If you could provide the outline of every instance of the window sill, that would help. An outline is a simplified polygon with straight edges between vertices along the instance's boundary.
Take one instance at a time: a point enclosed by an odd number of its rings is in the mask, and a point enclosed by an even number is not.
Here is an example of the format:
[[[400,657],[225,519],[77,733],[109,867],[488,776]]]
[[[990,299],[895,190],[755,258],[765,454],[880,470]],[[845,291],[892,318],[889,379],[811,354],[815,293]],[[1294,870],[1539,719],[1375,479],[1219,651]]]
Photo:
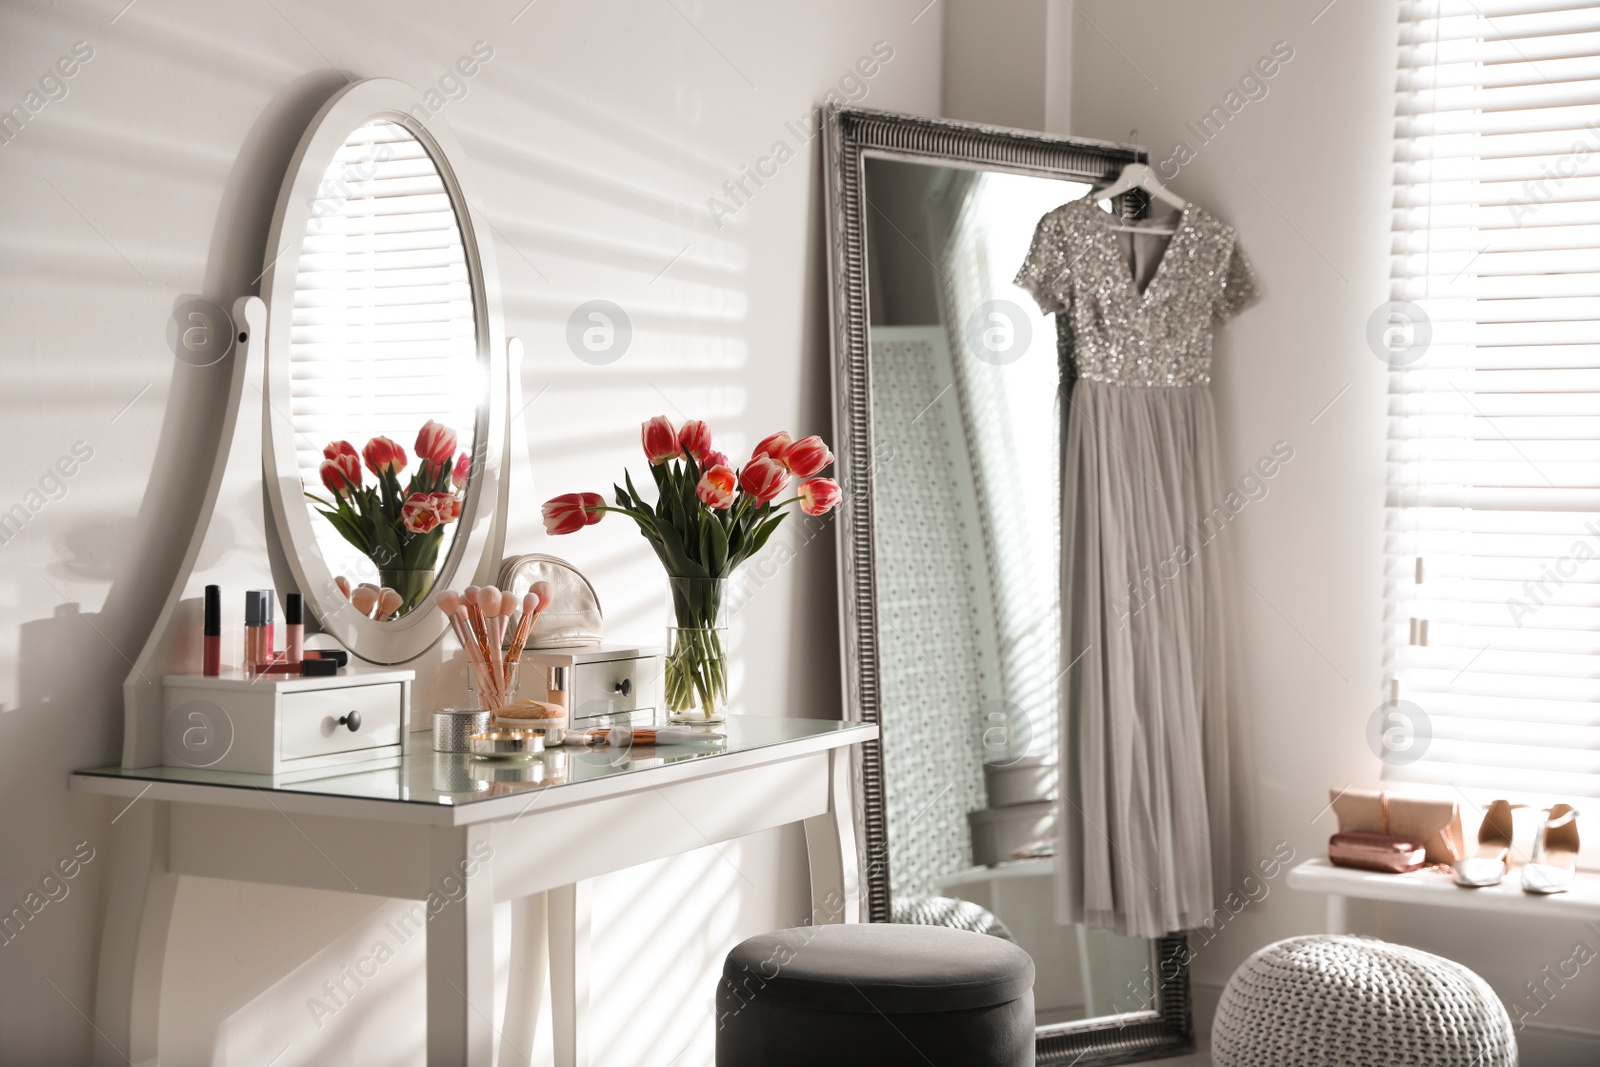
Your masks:
[[[1514,868],[1500,885],[1470,890],[1455,885],[1450,875],[1426,870],[1396,875],[1336,867],[1324,858],[1311,858],[1294,867],[1287,875],[1287,884],[1293,889],[1328,894],[1330,927],[1343,927],[1342,898],[1354,898],[1481,910],[1581,922],[1600,921],[1600,875],[1580,871],[1571,891],[1546,896],[1522,892],[1518,870]]]

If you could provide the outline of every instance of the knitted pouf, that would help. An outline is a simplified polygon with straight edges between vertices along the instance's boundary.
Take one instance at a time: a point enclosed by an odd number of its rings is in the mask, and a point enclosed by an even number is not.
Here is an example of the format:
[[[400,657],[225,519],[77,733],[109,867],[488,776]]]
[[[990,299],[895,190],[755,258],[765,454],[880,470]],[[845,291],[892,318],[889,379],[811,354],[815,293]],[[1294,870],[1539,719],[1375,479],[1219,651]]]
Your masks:
[[[1509,1017],[1497,996],[1478,975],[1456,962],[1414,949],[1365,938],[1326,935],[1292,938],[1264,947],[1239,966],[1222,993],[1212,1031],[1212,1065],[1223,1067],[1515,1067],[1518,1053]]]

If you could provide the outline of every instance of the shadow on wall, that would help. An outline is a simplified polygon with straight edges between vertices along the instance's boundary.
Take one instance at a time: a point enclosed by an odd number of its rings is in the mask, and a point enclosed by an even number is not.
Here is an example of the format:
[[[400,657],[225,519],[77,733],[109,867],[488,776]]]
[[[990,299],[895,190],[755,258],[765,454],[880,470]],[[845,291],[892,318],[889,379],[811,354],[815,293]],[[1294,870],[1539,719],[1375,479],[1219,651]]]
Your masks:
[[[579,488],[607,489],[626,465],[642,473],[636,426],[651,415],[706,418],[718,431],[720,448],[739,455],[773,428],[750,419],[747,268],[740,218],[715,235],[703,212],[704,191],[723,179],[724,168],[654,131],[563,95],[508,64],[478,88],[488,114],[500,99],[551,109],[528,123],[580,126],[596,154],[560,156],[467,112],[446,112],[481,177],[509,335],[524,338],[523,411],[535,479],[534,498],[516,501],[508,522],[506,552],[546,551],[570,558],[595,581],[605,606],[608,636],[659,644],[665,620],[665,581],[659,565],[632,525],[618,519],[585,535],[553,542],[543,534],[537,506],[544,497]],[[169,958],[168,992],[195,999],[164,1033],[164,1052],[243,1064],[287,1050],[278,1064],[325,1062],[331,1051],[357,1051],[363,1062],[417,1063],[423,955],[420,941],[401,943],[387,922],[410,905],[390,901],[373,910],[355,897],[278,890],[257,931],[235,935],[238,963],[196,978],[232,916],[221,904],[232,888],[198,883],[173,918],[184,931]],[[603,1016],[649,1000],[651,1006],[595,1038],[608,1062],[643,1062],[664,1048],[694,1050],[684,1062],[710,1059],[709,996],[703,977],[718,970],[722,952],[759,922],[742,856],[753,851],[767,870],[783,865],[761,854],[780,847],[770,842],[731,842],[602,880],[597,892],[596,1003]],[[819,238],[809,238],[805,284],[809,350],[821,350],[826,311]],[[818,606],[791,605],[789,611],[833,612],[829,538],[811,538],[790,552],[810,570],[822,569]],[[827,360],[806,368],[802,398],[814,428],[827,427]],[[253,162],[266,175],[253,195],[271,204],[288,159]],[[348,919],[338,936],[301,922],[326,901]],[[597,237],[570,220],[597,212],[616,218],[603,232],[638,235],[621,241]],[[832,632],[801,637],[815,661],[837,656]],[[280,978],[255,963],[270,938],[273,958],[295,960]],[[320,98],[281,125],[291,147]],[[376,972],[363,986],[343,977],[347,966]],[[596,299],[614,305],[608,321],[591,319]],[[342,83],[329,76],[309,96],[331,92]],[[785,884],[804,884],[804,870],[785,869]],[[335,999],[322,985],[342,978],[345,994]],[[379,966],[377,943],[386,942],[393,959]],[[820,207],[820,184],[810,193],[813,212]],[[736,669],[735,705],[743,671]]]

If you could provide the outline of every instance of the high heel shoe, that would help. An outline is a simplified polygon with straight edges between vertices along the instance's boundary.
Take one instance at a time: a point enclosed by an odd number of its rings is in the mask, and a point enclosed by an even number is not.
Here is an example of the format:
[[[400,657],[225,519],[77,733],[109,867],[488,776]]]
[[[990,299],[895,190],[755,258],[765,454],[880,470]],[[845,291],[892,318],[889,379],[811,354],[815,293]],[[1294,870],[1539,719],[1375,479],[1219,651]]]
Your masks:
[[[1524,805],[1513,805],[1502,798],[1491,803],[1485,814],[1478,833],[1478,847],[1475,855],[1464,859],[1454,865],[1454,881],[1461,886],[1471,888],[1485,887],[1499,884],[1510,868],[1513,837],[1513,808]]]
[[[1575,878],[1580,842],[1576,822],[1578,811],[1567,804],[1557,804],[1546,810],[1547,817],[1536,839],[1532,861],[1523,866],[1522,887],[1525,892],[1537,894],[1550,894],[1568,891]]]

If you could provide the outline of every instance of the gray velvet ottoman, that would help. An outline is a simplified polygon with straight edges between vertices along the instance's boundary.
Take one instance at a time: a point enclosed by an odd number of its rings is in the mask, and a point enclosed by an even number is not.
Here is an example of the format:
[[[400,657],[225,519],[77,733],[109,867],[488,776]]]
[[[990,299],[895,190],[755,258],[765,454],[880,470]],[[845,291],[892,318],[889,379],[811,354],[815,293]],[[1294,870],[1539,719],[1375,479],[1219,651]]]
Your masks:
[[[939,927],[873,923],[803,927],[751,937],[728,953],[717,996],[717,1067],[850,1067],[856,1065],[879,1067],[1022,1067],[1034,1064],[1034,965],[1028,954],[1013,943],[987,935]]]

